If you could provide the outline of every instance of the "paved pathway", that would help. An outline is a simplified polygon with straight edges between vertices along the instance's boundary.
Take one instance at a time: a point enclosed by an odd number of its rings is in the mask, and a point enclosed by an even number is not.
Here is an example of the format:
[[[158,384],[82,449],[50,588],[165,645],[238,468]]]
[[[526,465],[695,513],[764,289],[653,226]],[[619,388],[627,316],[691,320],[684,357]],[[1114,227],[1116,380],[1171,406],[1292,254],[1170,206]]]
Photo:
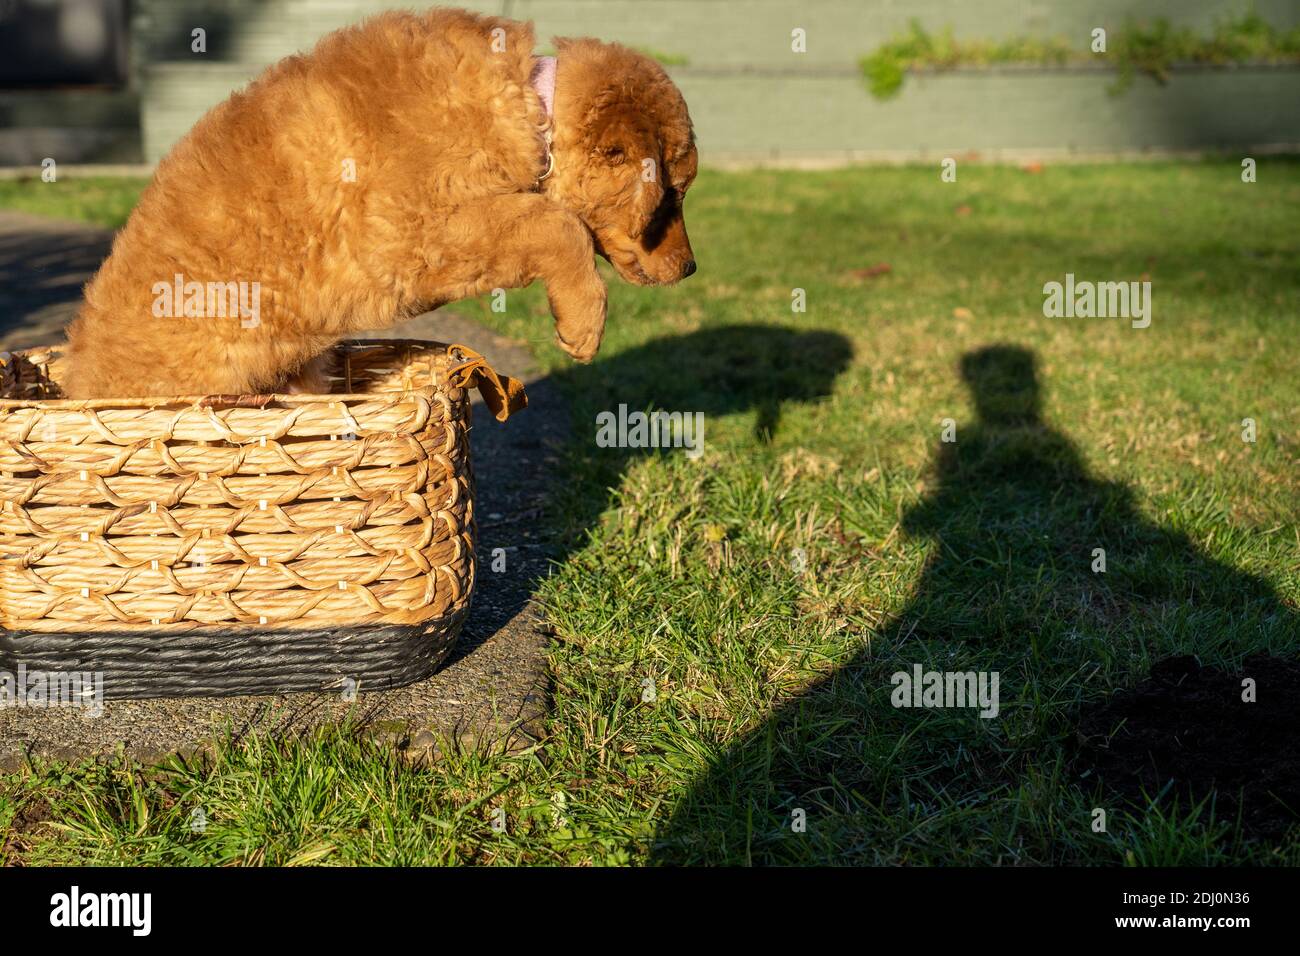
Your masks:
[[[539,376],[528,350],[461,316],[429,312],[380,335],[464,343],[485,355],[497,370],[521,379],[528,385],[530,408],[503,425],[492,420],[476,396],[472,440],[478,495],[480,565],[474,606],[450,663],[430,679],[400,690],[362,694],[353,705],[326,694],[107,702],[99,719],[74,710],[0,709],[0,769],[17,767],[31,754],[73,758],[114,753],[120,746],[128,755],[148,762],[174,752],[191,753],[228,729],[237,735],[258,731],[287,736],[303,733],[349,714],[365,730],[392,741],[414,759],[428,756],[438,736],[466,745],[525,747],[539,734],[546,707],[545,636],[531,594],[549,559],[548,543],[535,531],[555,458],[552,450],[564,437],[568,417],[554,388]],[[0,211],[0,350],[56,343],[75,311],[82,286],[107,253],[113,234],[93,227]],[[490,554],[493,547],[507,548],[507,573],[492,573]]]

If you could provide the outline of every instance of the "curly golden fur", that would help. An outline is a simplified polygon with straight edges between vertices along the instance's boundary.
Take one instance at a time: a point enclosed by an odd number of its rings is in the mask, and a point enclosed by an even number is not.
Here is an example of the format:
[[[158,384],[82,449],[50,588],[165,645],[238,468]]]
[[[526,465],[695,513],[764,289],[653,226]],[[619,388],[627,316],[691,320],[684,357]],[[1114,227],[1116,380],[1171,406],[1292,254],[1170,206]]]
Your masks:
[[[284,59],[206,115],[161,163],[100,271],[87,286],[81,311],[69,328],[67,395],[73,398],[309,391],[319,388],[318,357],[341,337],[380,328],[450,301],[544,281],[560,345],[578,360],[589,361],[600,346],[606,315],[606,289],[595,267],[595,252],[607,258],[624,279],[639,284],[673,283],[696,269],[682,218],[682,200],[696,173],[697,158],[689,115],[681,95],[656,62],[627,48],[590,39],[557,40],[558,68],[553,123],[528,79],[534,63],[532,24],[437,8],[424,14],[390,13],[328,35],[309,53]],[[543,178],[549,129],[554,171]]]

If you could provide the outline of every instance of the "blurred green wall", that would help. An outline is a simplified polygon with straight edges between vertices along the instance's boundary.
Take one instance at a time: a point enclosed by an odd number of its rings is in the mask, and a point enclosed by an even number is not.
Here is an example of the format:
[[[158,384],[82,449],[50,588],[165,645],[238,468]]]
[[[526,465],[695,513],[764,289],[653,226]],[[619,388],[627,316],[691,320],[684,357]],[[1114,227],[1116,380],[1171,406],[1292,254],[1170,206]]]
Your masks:
[[[1111,96],[1109,71],[1008,68],[909,78],[900,96],[884,103],[872,99],[861,80],[856,61],[916,18],[933,32],[951,26],[959,37],[999,38],[1022,33],[1070,37],[1083,49],[1094,26],[1116,31],[1129,19],[1162,18],[1208,31],[1217,20],[1252,8],[1278,27],[1300,24],[1298,0],[913,0],[499,0],[458,5],[535,22],[542,46],[554,35],[592,35],[627,43],[662,55],[689,102],[706,162],[816,163],[856,158],[901,159],[976,153],[994,158],[1002,155],[1297,147],[1300,136],[1300,69],[1264,67],[1180,71],[1164,88],[1141,77],[1127,94]],[[400,4],[361,0],[135,0],[132,25],[133,67],[140,104],[143,157],[155,161],[203,112],[272,61],[310,46],[321,34]],[[190,31],[197,26],[208,31],[207,54],[190,51]],[[807,53],[791,52],[791,30],[806,30]]]

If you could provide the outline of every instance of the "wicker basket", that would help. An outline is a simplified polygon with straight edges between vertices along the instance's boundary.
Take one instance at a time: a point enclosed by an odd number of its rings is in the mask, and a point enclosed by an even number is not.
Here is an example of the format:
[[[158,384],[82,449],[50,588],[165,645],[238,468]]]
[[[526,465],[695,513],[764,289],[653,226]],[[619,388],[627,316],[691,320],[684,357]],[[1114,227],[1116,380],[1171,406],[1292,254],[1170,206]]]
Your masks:
[[[466,348],[413,340],[349,341],[336,347],[330,394],[217,396],[72,402],[59,397],[60,355],[54,348],[0,355],[0,670],[102,673],[104,698],[253,694],[348,687],[387,688],[422,679],[446,659],[466,614],[475,582],[475,534],[468,438],[470,387],[478,387],[499,421],[527,403],[518,382],[496,375],[481,356]]]

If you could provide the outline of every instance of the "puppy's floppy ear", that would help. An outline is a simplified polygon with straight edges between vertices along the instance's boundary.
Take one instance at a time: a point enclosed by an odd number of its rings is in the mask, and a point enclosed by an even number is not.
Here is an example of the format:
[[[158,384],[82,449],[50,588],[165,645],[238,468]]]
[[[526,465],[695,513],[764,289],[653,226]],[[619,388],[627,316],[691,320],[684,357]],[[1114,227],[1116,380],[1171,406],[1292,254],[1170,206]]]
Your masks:
[[[619,179],[626,184],[625,205],[632,213],[632,221],[627,224],[629,236],[636,239],[649,224],[663,197],[664,191],[658,138],[642,117],[616,105],[598,118],[591,140],[591,152],[597,160],[610,167],[626,167]]]
[[[593,154],[610,165],[620,165],[628,161],[639,162],[641,158],[648,157],[658,160],[658,144],[652,133],[638,118],[630,116],[617,105],[611,104],[594,120],[589,137]]]

